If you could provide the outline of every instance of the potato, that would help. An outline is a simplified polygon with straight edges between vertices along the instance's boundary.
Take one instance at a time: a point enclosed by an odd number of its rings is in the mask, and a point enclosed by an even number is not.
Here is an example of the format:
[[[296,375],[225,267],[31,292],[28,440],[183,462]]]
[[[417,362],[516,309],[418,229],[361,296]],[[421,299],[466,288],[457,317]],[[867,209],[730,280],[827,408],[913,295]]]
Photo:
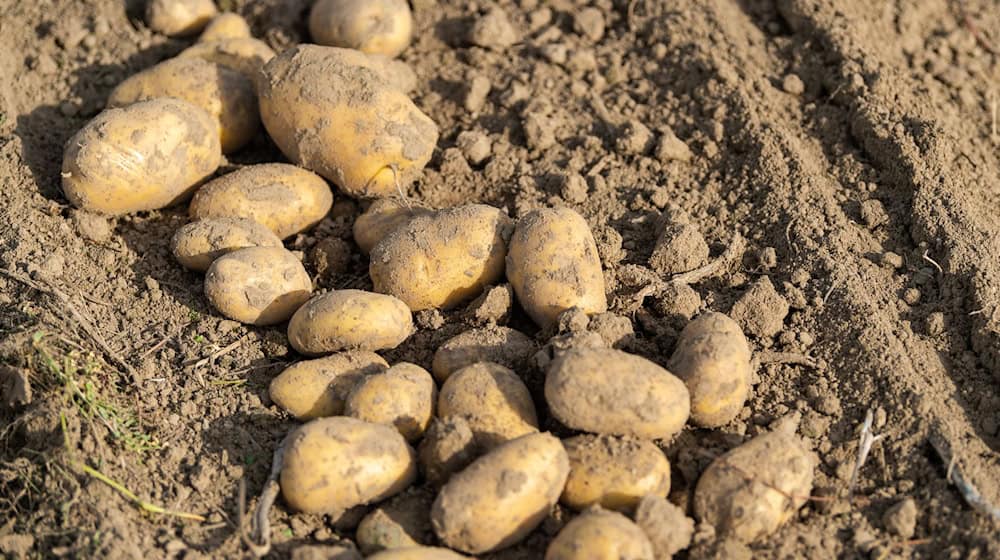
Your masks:
[[[347,417],[317,418],[297,428],[289,437],[280,473],[280,487],[285,500],[292,509],[307,513],[325,513],[336,517],[349,508],[382,500],[401,492],[416,479],[414,452],[396,430],[388,426],[373,424]]]
[[[546,551],[545,560],[654,560],[653,547],[643,531],[625,516],[619,513],[594,509],[575,518],[566,525],[551,542]]]
[[[450,376],[441,388],[438,403],[438,416],[443,419],[460,416],[468,422],[477,445],[484,450],[489,450],[505,442],[526,434],[539,431],[536,411],[528,389],[514,372],[498,364],[483,362],[464,367]]]
[[[543,328],[552,326],[563,311],[576,307],[589,314],[606,312],[607,308],[604,279],[595,240],[586,221],[573,210],[566,208],[533,210],[518,221],[511,239],[507,258],[507,275],[521,305],[532,319]]]
[[[431,484],[438,486],[443,485],[455,472],[459,472],[471,463],[480,453],[473,433],[468,421],[461,415],[447,418],[438,418],[433,420],[418,448],[418,457],[422,473]]]
[[[266,226],[282,239],[307,230],[323,219],[332,207],[333,195],[327,183],[316,174],[289,164],[274,163],[247,166],[212,181],[197,191],[191,202],[189,213],[193,220],[220,217],[242,217],[252,219]]]
[[[374,70],[360,62],[368,59],[361,53],[339,48],[300,44],[284,52],[266,64],[258,80],[262,121],[273,140],[289,159],[330,179],[349,195],[359,197],[387,196],[402,191],[417,177],[432,155],[438,139],[438,130],[433,121],[417,108],[409,98]]]
[[[685,382],[691,396],[691,421],[704,428],[720,427],[734,420],[743,408],[750,390],[751,372],[751,352],[747,341],[739,325],[729,317],[720,313],[710,312],[697,317],[683,329],[668,365],[669,370]]]
[[[551,364],[547,372],[544,391],[551,413],[566,426],[578,430],[604,434],[629,435],[644,439],[669,439],[681,430],[689,417],[690,396],[683,382],[658,365],[641,357],[612,349],[574,348],[564,353]]]
[[[358,217],[353,226],[353,235],[356,243],[364,254],[369,254],[375,245],[394,230],[418,216],[428,216],[433,214],[432,210],[417,206],[408,206],[398,199],[386,199],[375,200],[365,212]]]
[[[272,380],[269,387],[270,398],[277,405],[299,420],[310,420],[314,418],[342,415],[349,392],[365,377],[383,372],[389,367],[388,363],[376,353],[358,350],[345,352],[317,359],[298,362],[288,367]]]
[[[256,80],[258,74],[266,63],[276,56],[275,52],[264,42],[250,37],[213,40],[196,43],[178,54],[178,58],[198,58],[215,63],[240,73],[252,82]]]
[[[420,546],[422,547],[417,547],[399,548],[387,550],[377,553],[368,557],[368,560],[460,560],[467,559],[467,557],[445,548]]]
[[[202,43],[221,40],[251,38],[252,36],[250,28],[246,21],[240,15],[230,12],[217,15],[210,21],[197,40]]]
[[[251,247],[230,252],[215,260],[207,270],[204,282],[204,291],[211,305],[228,318],[245,323],[263,326],[276,324],[286,320],[309,299],[312,289],[311,279],[300,261],[289,251],[281,247]]]
[[[624,512],[631,511],[645,495],[666,496],[670,489],[670,465],[665,455],[656,445],[648,441],[608,436],[580,435],[563,441],[570,461],[570,474],[560,500],[566,506],[579,511],[594,505]]]
[[[504,274],[504,258],[511,229],[510,219],[498,209],[484,205],[469,205],[437,211],[433,216],[417,217],[393,231],[372,249],[369,271],[376,291],[393,295],[402,300],[414,311],[432,308],[448,309],[477,296],[486,285],[496,283]]]
[[[479,554],[511,546],[524,538],[541,523],[557,500],[566,480],[569,468],[567,455],[558,439],[547,433],[536,433],[523,436],[503,444],[477,460],[464,470],[453,476],[440,492],[432,507],[431,518],[435,533],[447,546],[472,554]]]
[[[356,49],[366,53],[377,53],[392,57],[398,56],[410,43],[412,37],[413,19],[407,0],[319,0],[313,5],[308,22],[310,34],[316,44]]]
[[[219,167],[222,157],[216,124],[207,112],[185,101],[164,98],[138,103],[125,108],[107,110],[98,115],[73,136],[67,144],[62,165],[62,186],[65,195],[73,205],[87,211],[110,215],[118,215],[163,208],[185,200],[195,188]]]
[[[192,35],[202,31],[216,15],[218,12],[213,0],[149,0],[146,9],[146,22],[152,30],[170,36],[183,36]]]
[[[437,390],[430,373],[415,364],[403,362],[394,365],[386,371],[364,378],[353,388],[346,401],[345,415],[374,423],[394,426],[408,442],[419,440],[423,435],[433,417]]]
[[[472,364],[480,362],[492,362],[516,370],[525,368],[529,359],[537,350],[537,346],[533,340],[519,331],[505,327],[493,325],[470,330],[451,338],[438,348],[433,359],[432,369],[435,377],[439,382],[443,382],[455,371]]]
[[[186,268],[202,272],[206,271],[214,260],[227,253],[246,247],[283,247],[282,241],[269,229],[253,220],[242,218],[215,218],[192,222],[178,229],[171,241],[171,250],[176,260]]]
[[[394,297],[360,290],[347,289],[332,291],[314,298],[304,305],[291,319],[288,329],[288,336],[291,346],[301,353],[307,355],[320,355],[350,349],[379,350],[395,348],[414,332],[411,313],[404,303]]]

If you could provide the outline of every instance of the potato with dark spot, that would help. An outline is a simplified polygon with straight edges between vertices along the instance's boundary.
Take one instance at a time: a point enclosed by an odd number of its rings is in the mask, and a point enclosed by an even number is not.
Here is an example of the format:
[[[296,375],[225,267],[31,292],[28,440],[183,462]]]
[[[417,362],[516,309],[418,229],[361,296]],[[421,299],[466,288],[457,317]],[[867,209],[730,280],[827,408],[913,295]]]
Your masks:
[[[249,247],[283,247],[282,241],[269,229],[253,220],[242,218],[215,218],[192,222],[178,229],[171,241],[171,250],[176,260],[186,268],[201,272],[206,271],[214,260],[232,251]]]
[[[273,402],[299,420],[309,420],[320,417],[336,416],[344,414],[345,403],[351,390],[366,377],[384,372],[389,366],[385,360],[373,352],[360,350],[345,352],[317,359],[298,362],[288,367],[272,380],[269,387],[269,395]]]
[[[433,214],[432,210],[417,206],[410,206],[397,199],[385,198],[374,201],[365,212],[358,217],[353,226],[353,235],[356,243],[364,254],[369,254],[376,244],[394,230],[418,216],[428,216]]]
[[[594,505],[623,512],[630,512],[644,495],[666,496],[670,488],[670,465],[665,455],[656,445],[648,441],[611,436],[581,435],[563,441],[570,461],[570,474],[560,500],[566,506],[579,511]]]
[[[442,383],[455,371],[472,364],[480,362],[493,362],[514,370],[523,369],[532,355],[538,350],[536,343],[532,339],[520,332],[510,328],[499,326],[489,326],[467,331],[452,338],[439,347],[434,356],[432,367],[435,378]]]
[[[347,289],[332,291],[312,299],[298,310],[289,322],[288,337],[291,346],[301,353],[312,356],[353,349],[378,350],[395,348],[413,333],[412,314],[403,302],[394,297],[360,290]]]
[[[586,512],[570,521],[551,542],[546,551],[545,560],[654,560],[653,546],[641,529],[621,513],[595,509]]]
[[[498,364],[485,362],[467,366],[453,373],[442,386],[438,401],[438,416],[443,419],[459,416],[467,421],[477,444],[482,449],[487,450],[520,436],[539,431],[536,411],[528,389],[514,372]]]
[[[231,12],[226,12],[218,15],[211,20],[202,32],[198,39],[198,42],[207,42],[238,38],[248,38],[252,37],[250,28],[246,21],[238,14]]]
[[[150,28],[157,32],[170,36],[183,36],[192,35],[202,31],[217,14],[218,10],[212,0],[149,0],[146,7],[146,21]]]
[[[351,391],[346,401],[345,415],[374,423],[394,426],[408,442],[414,442],[422,437],[434,415],[435,402],[437,397],[437,389],[430,373],[415,364],[403,362],[395,364],[386,371],[363,378]]]
[[[312,7],[308,22],[310,34],[316,44],[360,50],[365,53],[377,53],[392,57],[398,56],[411,43],[413,22],[409,4],[404,0],[318,0]]]
[[[245,323],[260,326],[272,325],[285,321],[309,299],[312,289],[311,279],[300,261],[289,251],[282,247],[251,247],[230,252],[215,260],[206,272],[203,289],[211,305],[228,318]]]
[[[380,552],[368,557],[368,560],[465,560],[469,558],[445,548],[420,546],[420,547],[397,548]]]

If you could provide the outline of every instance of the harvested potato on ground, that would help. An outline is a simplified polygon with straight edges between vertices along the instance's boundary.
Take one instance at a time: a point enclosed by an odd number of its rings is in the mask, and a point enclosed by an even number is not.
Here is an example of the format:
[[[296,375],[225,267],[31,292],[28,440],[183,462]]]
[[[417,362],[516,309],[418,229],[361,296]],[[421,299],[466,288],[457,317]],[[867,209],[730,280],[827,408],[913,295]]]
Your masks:
[[[250,28],[246,21],[240,15],[230,12],[226,12],[218,15],[211,20],[198,38],[198,42],[203,42],[218,41],[227,39],[244,38],[248,38],[252,37]]]
[[[438,401],[438,416],[443,419],[459,416],[467,421],[477,444],[481,449],[488,450],[522,435],[538,431],[538,422],[534,404],[528,389],[514,372],[498,364],[483,362],[464,367],[452,374],[442,386]]]
[[[218,122],[218,131],[223,153],[232,153],[245,145],[256,135],[260,128],[258,105],[253,83],[240,73],[215,63],[200,58],[187,57],[170,59],[131,76],[116,87],[109,96],[108,107],[121,107],[139,101],[167,97],[182,99],[200,107],[213,116]]]
[[[215,260],[206,272],[203,289],[211,305],[225,316],[244,323],[262,326],[277,324],[286,320],[309,299],[312,289],[311,279],[300,261],[289,251],[282,247],[251,247],[230,252]]]
[[[350,196],[367,197],[386,196],[401,192],[417,177],[430,158],[437,143],[438,131],[436,124],[415,106],[409,98],[381,76],[380,72],[357,62],[366,58],[364,54],[344,49],[299,44],[266,63],[258,80],[261,114],[265,127],[278,146],[291,160],[328,178]]]
[[[345,415],[374,423],[390,425],[395,427],[407,441],[412,442],[421,439],[433,417],[437,390],[430,373],[415,364],[403,362],[394,365],[386,371],[362,379],[351,391],[346,401]]]
[[[192,35],[202,31],[217,14],[218,10],[212,0],[149,0],[146,7],[146,21],[150,28],[157,32],[170,36],[183,36]]]
[[[417,547],[433,540],[433,531],[430,521],[430,511],[436,492],[424,486],[416,486],[380,504],[362,519],[356,530],[355,539],[362,553],[369,555],[388,549]]]
[[[749,394],[751,381],[751,352],[747,341],[739,325],[724,314],[712,312],[697,317],[683,329],[668,365],[669,370],[685,382],[691,396],[691,420],[697,425],[708,428],[720,427],[735,419],[742,409]]]
[[[332,291],[314,298],[304,305],[291,319],[288,329],[288,336],[291,346],[301,353],[307,355],[320,355],[349,349],[379,350],[395,348],[413,333],[412,314],[403,302],[391,296],[358,290],[349,289]]]
[[[249,37],[198,42],[178,54],[178,58],[197,58],[212,62],[240,73],[252,82],[256,80],[257,75],[266,63],[277,55],[265,42]]]
[[[635,513],[635,522],[644,532],[652,544],[656,560],[669,560],[676,553],[686,548],[691,544],[695,529],[694,521],[685,515],[684,510],[671,503],[665,498],[659,496],[647,495],[640,500]]]
[[[336,517],[349,508],[382,500],[401,492],[416,479],[414,452],[396,430],[388,426],[373,424],[346,417],[317,418],[297,428],[290,436],[284,453],[280,479],[281,492],[291,509],[307,513],[326,513]]]
[[[567,427],[583,431],[619,435],[631,435],[644,439],[669,439],[681,430],[689,417],[690,396],[683,382],[658,365],[641,357],[612,349],[574,348],[564,353],[551,364],[547,373],[544,392],[552,414]]]
[[[570,474],[560,500],[566,506],[579,511],[594,505],[620,511],[631,511],[644,495],[666,496],[670,488],[670,464],[661,450],[653,442],[612,436],[580,435],[563,441],[570,461]]]
[[[653,547],[643,531],[625,516],[615,512],[594,509],[581,514],[568,523],[551,542],[546,551],[545,560],[654,560]]]
[[[537,346],[531,338],[516,330],[500,326],[489,326],[467,331],[452,338],[439,347],[434,356],[432,367],[435,378],[442,383],[454,372],[466,366],[481,362],[493,362],[514,370],[521,370],[526,367],[528,360],[537,350]]]
[[[417,206],[409,206],[397,199],[384,198],[374,201],[365,212],[358,217],[353,226],[353,232],[354,240],[364,254],[369,254],[376,244],[394,230],[418,216],[428,216],[433,214],[432,210]]]
[[[392,295],[402,300],[414,311],[433,308],[448,309],[475,297],[486,285],[496,283],[504,274],[504,258],[511,229],[510,219],[498,209],[484,205],[469,205],[439,211],[430,216],[422,216],[414,218],[385,237],[372,250],[369,271],[376,291]]]
[[[368,560],[460,560],[467,559],[467,557],[445,548],[433,547],[410,547],[406,548],[400,548],[383,551],[368,557]]]
[[[315,43],[328,46],[356,49],[366,53],[377,53],[392,57],[398,56],[411,43],[413,22],[409,5],[406,0],[319,0],[313,5],[309,18],[309,31]]]
[[[534,433],[509,441],[473,462],[469,467],[453,476],[440,492],[432,507],[431,518],[436,535],[448,546],[472,554],[480,554],[511,546],[524,538],[543,520],[557,500],[567,478],[569,467],[566,453],[559,440],[548,433]]]
[[[448,418],[437,418],[432,422],[419,447],[419,460],[422,473],[427,480],[437,486],[443,485],[452,475],[468,466],[479,454],[479,448],[476,444],[475,437],[467,420],[459,415]]]
[[[134,104],[124,108],[106,110],[93,119],[72,137],[67,144],[62,167],[62,190],[71,203],[81,209],[102,214],[117,215],[163,208],[182,201],[219,167],[222,156],[216,124],[210,115],[202,109],[185,101],[164,98]]]
[[[178,229],[171,241],[171,250],[176,260],[186,268],[201,272],[206,271],[214,260],[234,250],[250,247],[283,247],[282,241],[269,229],[253,220],[242,218],[216,218],[191,222]]]
[[[601,313],[607,310],[604,278],[595,240],[586,221],[576,212],[567,208],[533,210],[518,221],[511,239],[507,258],[507,275],[521,305],[532,319],[543,328],[552,326],[563,311],[576,307],[587,313]]]
[[[191,202],[189,213],[192,219],[201,219],[223,217],[242,217],[252,219],[266,226],[282,239],[309,229],[324,218],[333,205],[333,195],[327,183],[316,174],[289,164],[273,163],[247,166],[210,182],[197,191]]]
[[[358,350],[331,355],[323,358],[298,362],[288,367],[272,380],[269,387],[270,398],[277,405],[299,420],[309,420],[320,417],[343,415],[346,399],[353,388],[366,377],[384,372],[389,366],[385,360],[373,352]]]

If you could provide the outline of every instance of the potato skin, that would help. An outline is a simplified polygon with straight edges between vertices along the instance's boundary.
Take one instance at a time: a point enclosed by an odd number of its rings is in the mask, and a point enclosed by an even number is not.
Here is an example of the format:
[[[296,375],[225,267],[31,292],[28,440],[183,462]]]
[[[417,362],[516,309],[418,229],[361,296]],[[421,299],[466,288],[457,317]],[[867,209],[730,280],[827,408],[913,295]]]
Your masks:
[[[368,423],[347,416],[315,419],[295,429],[290,435],[284,454],[280,478],[281,492],[291,509],[307,513],[327,513],[335,516],[350,508],[384,499],[400,492],[409,486],[417,477],[413,451],[398,432],[392,427]]]
[[[214,260],[227,253],[246,247],[283,247],[282,241],[268,228],[252,220],[244,218],[215,218],[188,223],[177,230],[171,241],[171,250],[176,260],[185,268],[201,272],[206,271]]]
[[[364,378],[352,389],[346,401],[345,415],[374,423],[394,426],[408,442],[414,442],[422,437],[434,415],[435,402],[437,397],[437,389],[430,373],[415,364],[403,362],[394,365],[387,370]]]
[[[395,57],[402,53],[410,43],[412,37],[413,19],[408,3],[404,0],[319,0],[313,5],[308,22],[310,34],[316,44],[329,46],[356,49],[369,54],[374,53]]]
[[[415,206],[409,207],[397,199],[384,198],[374,201],[365,212],[356,219],[353,228],[354,240],[364,254],[369,254],[376,244],[394,230],[418,216],[429,216],[433,214],[433,210]]]
[[[367,557],[368,560],[463,560],[469,558],[445,548],[435,547],[419,546],[386,550]]]
[[[580,435],[563,441],[570,461],[570,474],[559,502],[580,512],[593,505],[624,512],[631,511],[645,495],[666,496],[670,489],[670,464],[661,450],[653,442],[610,436]]]
[[[149,0],[146,9],[146,21],[150,28],[157,32],[170,36],[184,36],[196,34],[202,30],[218,13],[216,6],[212,0]]]
[[[606,312],[607,308],[604,278],[595,240],[587,223],[579,213],[567,208],[533,210],[518,221],[511,239],[507,258],[507,275],[521,305],[533,320],[544,328],[554,324],[559,314],[572,307],[577,307],[589,314]]]
[[[313,298],[299,309],[291,319],[288,329],[289,342],[299,353],[315,356],[349,349],[378,350],[395,348],[414,332],[411,312],[403,302],[391,296],[358,290],[333,290]]]
[[[567,427],[583,431],[619,435],[631,435],[641,439],[669,439],[681,430],[689,417],[690,397],[682,381],[663,368],[641,357],[612,349],[575,348],[565,352],[550,365],[547,373],[544,392],[552,414]]]
[[[163,208],[182,201],[217,169],[221,162],[222,156],[216,125],[211,116],[200,108],[184,101],[164,98],[134,104],[126,108],[106,110],[89,122],[68,141],[64,155],[62,170],[62,185],[65,195],[75,207],[109,216]]]
[[[486,285],[496,283],[504,274],[504,258],[511,229],[510,219],[498,209],[484,205],[469,205],[437,211],[433,216],[417,217],[393,231],[375,246],[371,253],[369,271],[376,291],[393,295],[403,301],[414,311],[433,308],[449,309],[477,296]]]
[[[570,521],[552,541],[546,551],[545,560],[654,560],[653,546],[641,529],[625,516],[619,513],[596,509],[585,513]]]
[[[244,323],[262,326],[277,324],[286,320],[309,299],[312,289],[311,279],[300,261],[289,251],[281,247],[251,247],[230,252],[215,260],[206,272],[204,287],[205,294],[214,308],[227,317]]]
[[[690,322],[682,331],[668,365],[669,370],[685,382],[691,396],[691,421],[699,426],[707,428],[720,427],[735,419],[742,409],[749,394],[751,375],[751,352],[747,341],[740,327],[735,321],[720,313],[711,312],[702,315]]]
[[[468,423],[478,447],[487,450],[526,434],[538,431],[537,413],[528,389],[514,372],[498,364],[483,362],[464,367],[450,376],[441,388],[438,400],[438,415],[443,420],[458,416],[464,418]]]
[[[272,380],[269,387],[269,394],[272,401],[297,419],[303,421],[321,417],[337,416],[343,414],[347,398],[353,388],[366,377],[384,372],[390,365],[376,353],[367,351],[349,351],[317,359],[298,362],[288,367]]]
[[[438,348],[433,359],[432,368],[435,378],[442,383],[455,371],[472,364],[480,362],[492,362],[516,370],[524,368],[530,358],[538,349],[534,341],[523,333],[507,327],[493,325],[466,331],[450,339]]]
[[[199,58],[222,66],[238,72],[253,83],[264,64],[276,56],[275,52],[264,42],[250,37],[213,40],[196,43],[178,54],[178,58]]]
[[[250,28],[246,21],[240,15],[230,12],[217,15],[213,18],[204,29],[198,39],[198,42],[207,42],[238,38],[248,38],[252,37]]]
[[[431,518],[435,533],[449,547],[473,554],[479,554],[504,548],[519,542],[541,523],[557,500],[568,475],[569,467],[567,455],[558,439],[547,433],[536,433],[523,436],[503,444],[475,461],[469,467],[453,476],[440,492],[432,507]]]

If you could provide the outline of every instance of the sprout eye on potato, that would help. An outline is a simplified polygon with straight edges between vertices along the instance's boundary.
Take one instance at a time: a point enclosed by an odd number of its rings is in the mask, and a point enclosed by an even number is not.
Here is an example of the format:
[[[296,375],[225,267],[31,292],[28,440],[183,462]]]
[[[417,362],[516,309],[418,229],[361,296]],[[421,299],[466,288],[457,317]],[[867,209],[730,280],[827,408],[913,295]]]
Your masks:
[[[289,251],[281,247],[251,247],[228,253],[215,260],[206,273],[203,290],[212,306],[227,317],[241,322],[261,326],[277,324],[286,320],[309,299],[312,288],[311,280],[300,261]]]
[[[455,371],[478,362],[492,362],[516,370],[524,368],[530,358],[537,350],[537,346],[531,338],[516,330],[500,326],[489,326],[481,328],[469,330],[450,339],[440,346],[434,355],[432,367],[435,378],[442,383]]]
[[[662,451],[653,442],[610,436],[581,435],[563,441],[570,461],[570,474],[560,500],[564,505],[579,511],[595,505],[620,511],[631,511],[645,495],[666,496],[670,488],[670,465]]]
[[[398,56],[411,42],[413,24],[411,11],[406,0],[319,0],[313,5],[308,21],[310,34],[317,44],[354,49],[367,53],[377,53],[392,57]]]
[[[146,21],[151,29],[169,36],[181,36],[192,35],[202,31],[216,15],[218,11],[213,0],[149,0],[146,9]]]
[[[408,442],[416,441],[422,437],[433,417],[437,389],[429,372],[414,364],[402,362],[394,365],[386,371],[363,378],[351,391],[346,401],[345,415],[374,423],[394,426]]]
[[[171,241],[172,252],[176,260],[186,268],[201,272],[206,271],[214,260],[223,255],[238,249],[250,247],[283,247],[282,241],[268,228],[252,220],[244,218],[217,218],[192,222],[178,229]]]
[[[417,206],[409,206],[396,199],[385,198],[374,201],[365,212],[356,219],[353,228],[353,235],[356,243],[364,254],[369,254],[376,244],[397,228],[407,223],[415,217],[433,215],[433,210]]]
[[[538,431],[538,422],[534,404],[527,388],[514,372],[497,364],[485,362],[464,367],[450,376],[441,388],[438,401],[438,415],[443,419],[459,416],[466,420],[474,436],[477,446],[487,450],[520,436]]]
[[[288,326],[288,339],[293,348],[305,355],[318,355],[352,349],[378,350],[395,348],[413,333],[412,314],[403,302],[391,296],[358,290],[334,290],[316,297],[296,312]]]
[[[653,546],[641,529],[625,516],[619,513],[596,509],[584,513],[570,521],[551,542],[546,551],[545,560],[654,560]]]
[[[271,381],[269,388],[270,397],[273,402],[299,420],[310,420],[315,418],[341,415],[344,411],[345,403],[351,390],[365,377],[383,372],[389,367],[388,363],[377,354],[367,351],[350,351],[318,359],[302,361],[289,366]]]

